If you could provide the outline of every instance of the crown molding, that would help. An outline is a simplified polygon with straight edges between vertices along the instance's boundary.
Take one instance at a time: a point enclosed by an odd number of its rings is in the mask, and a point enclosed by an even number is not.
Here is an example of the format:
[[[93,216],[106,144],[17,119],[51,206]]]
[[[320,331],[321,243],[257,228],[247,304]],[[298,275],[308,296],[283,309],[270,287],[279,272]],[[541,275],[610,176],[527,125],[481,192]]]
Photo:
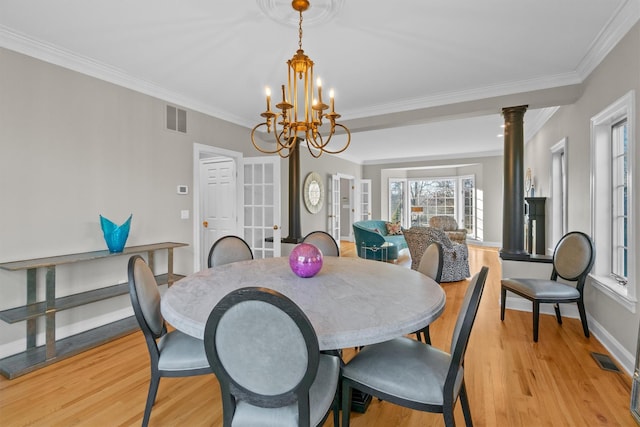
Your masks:
[[[595,68],[640,18],[640,0],[626,0],[595,39],[588,52],[578,65],[575,71],[567,73],[493,85],[462,91],[442,93],[427,97],[411,99],[371,106],[367,108],[342,112],[343,116],[349,120],[464,102],[582,83]],[[134,77],[119,69],[40,40],[34,39],[0,24],[0,46],[17,52],[115,84],[165,101],[224,120],[243,127],[252,128],[254,124],[248,122],[243,118],[218,109],[212,106],[169,90],[155,83]],[[321,13],[318,19],[331,19],[334,12],[342,7],[343,0],[328,0],[329,7]],[[259,4],[263,11],[275,8],[273,0],[260,0]]]
[[[492,150],[490,151],[455,153],[451,154],[431,156],[419,156],[399,158],[365,161],[360,161],[357,163],[365,166],[374,165],[396,165],[408,163],[431,161],[451,160],[456,159],[468,159],[488,157],[503,156],[503,150]],[[346,156],[342,156],[346,159],[352,161]]]
[[[604,59],[608,54],[621,40],[637,22],[640,18],[640,0],[627,0],[621,5],[613,16],[601,31],[588,49],[588,52],[578,65],[576,71],[583,82],[590,74]]]
[[[196,111],[239,125],[245,127],[252,127],[241,118],[220,110],[196,100],[166,89],[154,83],[131,76],[124,71],[88,57],[83,56],[49,43],[29,37],[4,26],[0,25],[0,47],[10,50],[68,69],[126,88]]]
[[[521,93],[579,84],[584,80],[575,72],[567,73],[493,85],[462,91],[444,93],[428,97],[412,99],[377,105],[355,111],[345,111],[343,115],[350,120],[374,116],[446,105],[473,101]]]

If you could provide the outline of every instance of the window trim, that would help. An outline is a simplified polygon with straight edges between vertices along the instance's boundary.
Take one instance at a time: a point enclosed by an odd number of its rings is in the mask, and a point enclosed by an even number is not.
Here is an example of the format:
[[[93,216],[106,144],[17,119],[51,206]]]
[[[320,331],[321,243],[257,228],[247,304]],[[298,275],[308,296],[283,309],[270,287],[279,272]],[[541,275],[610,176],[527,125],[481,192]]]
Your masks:
[[[550,182],[552,221],[551,245],[547,244],[549,253],[553,253],[553,249],[557,243],[568,230],[568,186],[566,180],[568,176],[568,150],[567,137],[564,137],[557,143],[550,148],[551,159]],[[555,178],[564,178],[565,181],[559,181]]]
[[[462,181],[465,179],[471,179],[474,185],[473,204],[473,210],[474,224],[473,233],[467,233],[468,238],[478,239],[478,225],[479,221],[478,216],[477,195],[478,191],[476,174],[472,174],[456,175],[433,176],[419,177],[389,177],[387,185],[387,201],[388,219],[392,219],[391,186],[393,183],[402,182],[404,187],[403,200],[405,207],[401,221],[404,226],[410,227],[411,221],[411,212],[409,208],[411,204],[409,187],[411,181],[453,180],[455,187],[455,197],[454,195],[455,211],[454,217],[460,225],[460,216],[464,217],[464,197],[462,189]]]
[[[635,168],[635,91],[632,90],[591,118],[590,177],[591,219],[591,233],[596,249],[596,262],[590,275],[591,281],[594,287],[613,299],[633,313],[636,313],[636,284],[634,280],[636,276],[635,262],[629,262],[628,278],[630,279],[627,286],[619,285],[614,278],[609,276],[610,271],[610,254],[612,242],[610,233],[605,230],[611,227],[603,224],[610,221],[610,215],[604,212],[609,209],[608,202],[603,204],[602,197],[598,198],[598,193],[604,192],[603,187],[608,185],[611,181],[611,176],[604,178],[602,174],[610,174],[612,166],[610,150],[612,126],[626,117],[628,125],[628,193],[627,197],[628,213],[628,227],[627,232],[629,245],[628,254],[635,254],[636,244],[633,238],[635,235],[633,189],[633,176]],[[608,157],[601,154],[608,149]],[[603,166],[603,157],[607,165]]]

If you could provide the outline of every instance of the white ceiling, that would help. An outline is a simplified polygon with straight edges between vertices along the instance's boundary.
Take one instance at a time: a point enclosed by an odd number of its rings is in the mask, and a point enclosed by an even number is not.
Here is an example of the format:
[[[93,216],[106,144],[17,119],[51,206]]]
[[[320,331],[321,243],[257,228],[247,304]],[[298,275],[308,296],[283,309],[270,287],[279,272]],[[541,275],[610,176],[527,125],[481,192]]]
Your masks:
[[[525,118],[525,134],[530,136],[554,110],[548,108],[574,102],[580,94],[580,84],[640,17],[640,0],[446,0],[405,0],[400,2],[371,0],[311,0],[311,7],[303,16],[303,49],[315,62],[315,74],[322,77],[325,89],[336,88],[336,109],[352,132],[352,144],[342,156],[365,164],[405,159],[459,157],[500,153],[504,141],[499,138],[502,106],[530,105]],[[290,0],[0,0],[0,46],[119,84],[250,128],[257,124],[264,109],[264,87],[270,86],[275,95],[286,77],[286,62],[297,50],[297,14],[290,6]]]

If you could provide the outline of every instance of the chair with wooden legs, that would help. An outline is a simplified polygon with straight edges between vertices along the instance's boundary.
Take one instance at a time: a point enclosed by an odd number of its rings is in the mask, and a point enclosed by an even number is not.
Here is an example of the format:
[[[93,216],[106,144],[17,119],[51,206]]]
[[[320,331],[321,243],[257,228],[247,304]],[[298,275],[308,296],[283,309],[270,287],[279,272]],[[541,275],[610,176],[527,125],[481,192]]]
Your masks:
[[[466,291],[454,330],[449,354],[430,345],[405,337],[400,337],[381,343],[366,346],[361,350],[342,368],[342,406],[343,412],[342,427],[349,427],[352,390],[356,389],[397,405],[421,411],[442,413],[447,427],[455,426],[454,409],[456,402],[460,399],[466,425],[471,427],[472,419],[464,379],[464,358],[472,327],[473,326],[488,273],[488,268],[484,267],[471,280]]]
[[[550,279],[518,278],[506,278],[501,281],[501,320],[504,321],[507,290],[533,302],[533,336],[534,342],[538,342],[539,311],[541,303],[553,303],[558,324],[562,324],[562,320],[559,303],[577,303],[585,337],[589,337],[589,333],[585,308],[583,298],[583,292],[585,281],[593,265],[595,258],[595,251],[593,243],[589,236],[581,232],[575,231],[568,233],[560,239],[554,251],[553,260],[553,268]],[[559,278],[575,283],[575,286],[557,281]]]
[[[304,237],[303,242],[312,244],[320,249],[324,257],[325,256],[340,256],[340,252],[339,247],[337,243],[333,237],[329,234],[323,231],[313,231],[308,234]]]
[[[425,251],[421,259],[418,267],[418,271],[434,280],[435,282],[440,283],[443,266],[443,252],[442,245],[438,242],[432,242]],[[418,340],[423,340],[426,344],[431,344],[431,341],[429,329],[429,325],[428,325],[415,333]]]
[[[143,333],[148,348],[150,359],[151,376],[149,389],[142,423],[143,427],[148,425],[161,377],[182,377],[208,374],[212,373],[205,352],[203,341],[176,330],[168,332],[160,310],[161,296],[153,273],[142,257],[135,255],[130,258],[128,265],[128,277],[130,296],[135,316]]]
[[[226,264],[234,262],[254,259],[253,254],[249,245],[245,240],[237,236],[232,235],[228,235],[220,238],[213,244],[209,252],[208,259],[208,268]]]
[[[337,394],[340,370],[340,358],[334,355],[321,353],[315,331],[306,315],[291,299],[271,289],[254,287],[247,287],[230,292],[214,307],[206,323],[204,340],[207,357],[220,385],[224,427],[297,426],[321,426],[332,408],[334,413],[334,423],[337,427],[339,422]]]

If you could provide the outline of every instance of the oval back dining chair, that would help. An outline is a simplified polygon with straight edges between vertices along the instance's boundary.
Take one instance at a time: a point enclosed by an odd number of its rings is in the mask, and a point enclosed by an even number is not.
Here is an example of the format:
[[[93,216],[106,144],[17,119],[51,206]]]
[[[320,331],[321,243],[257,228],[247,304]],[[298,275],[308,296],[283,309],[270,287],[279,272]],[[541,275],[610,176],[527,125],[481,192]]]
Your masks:
[[[435,282],[440,283],[442,275],[443,263],[443,250],[442,245],[438,242],[432,242],[426,249],[421,259],[418,267],[418,271],[434,280]],[[424,328],[415,332],[417,339],[422,340],[427,344],[431,344],[431,341],[429,329],[429,324]]]
[[[336,356],[320,353],[316,334],[308,318],[296,304],[284,295],[268,288],[248,287],[233,291],[222,298],[210,314],[205,327],[204,341],[206,353],[210,364],[219,381],[223,408],[223,427],[296,426],[317,426],[322,424],[333,406],[335,426],[339,423],[337,394],[341,360]]]
[[[539,308],[541,303],[553,303],[558,324],[562,324],[559,303],[577,303],[585,337],[589,337],[589,333],[583,295],[584,284],[595,260],[595,251],[593,243],[590,237],[582,232],[574,231],[564,235],[557,244],[553,256],[553,268],[550,279],[518,278],[506,278],[501,280],[501,320],[504,321],[506,301],[506,292],[510,291],[533,302],[533,336],[534,342],[538,342]],[[575,283],[575,286],[557,281],[558,278]]]
[[[342,369],[342,408],[343,412],[342,427],[350,427],[350,417],[352,389],[356,389],[391,403],[412,409],[443,414],[446,427],[455,426],[454,410],[456,402],[460,399],[466,425],[471,427],[472,419],[464,379],[464,359],[470,334],[475,320],[488,272],[488,267],[482,267],[481,271],[472,278],[466,291],[453,333],[449,354],[430,345],[405,337],[400,337],[381,343],[364,346]]]
[[[192,337],[177,330],[167,332],[166,324],[160,310],[161,297],[156,280],[150,268],[141,256],[136,255],[129,258],[128,269],[128,279],[130,296],[135,316],[144,336],[150,356],[151,377],[142,425],[148,425],[161,377],[182,377],[206,374],[212,373],[205,352],[203,341]]]
[[[250,247],[246,241],[239,237],[234,235],[228,235],[220,238],[213,244],[209,252],[208,259],[208,268],[226,264],[234,262],[253,259],[253,254]]]
[[[340,256],[340,252],[338,244],[335,240],[330,234],[323,231],[314,231],[304,236],[303,242],[312,244],[322,251],[323,256]]]

